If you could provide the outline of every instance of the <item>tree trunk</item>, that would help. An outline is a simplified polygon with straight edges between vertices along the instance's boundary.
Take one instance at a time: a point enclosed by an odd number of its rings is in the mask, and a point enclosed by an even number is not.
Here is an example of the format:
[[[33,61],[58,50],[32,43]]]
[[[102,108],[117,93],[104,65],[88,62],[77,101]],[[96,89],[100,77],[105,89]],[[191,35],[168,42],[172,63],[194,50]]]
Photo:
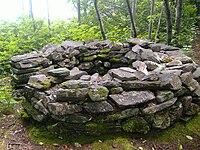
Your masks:
[[[34,32],[36,29],[33,13],[32,4],[32,0],[29,0],[29,16],[33,21],[33,26]]]
[[[94,4],[97,16],[99,23],[102,36],[105,41],[106,39],[106,37],[103,25],[99,11],[98,6],[98,0],[94,0]]]
[[[172,22],[170,10],[169,1],[167,0],[163,0],[163,4],[165,9],[166,19],[167,34],[167,43],[170,44],[172,39]]]
[[[46,0],[47,6],[47,15],[48,27],[50,30],[50,23],[51,25],[50,19],[49,6],[49,0]]]
[[[150,16],[150,20],[148,32],[148,39],[151,39],[152,37],[152,32],[153,22],[152,17],[154,12],[154,8],[155,2],[156,1],[152,0],[151,5]]]
[[[133,18],[133,16],[130,5],[129,0],[126,0],[127,5],[129,13],[129,14],[131,21],[132,30],[131,31],[131,36],[135,38],[137,37],[136,29],[135,26]]]
[[[136,0],[133,0],[132,3],[132,10],[133,20],[135,24],[135,29],[136,27]],[[131,27],[132,28],[132,24]],[[132,30],[133,30],[134,29],[132,29]]]
[[[81,7],[81,3],[80,0],[78,0],[77,3],[77,7],[78,19],[78,23],[80,27],[81,21],[81,9],[80,11]]]
[[[181,24],[182,11],[183,1],[184,0],[177,0],[176,14],[175,27],[175,34],[178,35],[179,35]]]
[[[163,8],[161,8],[160,16],[158,22],[157,28],[155,36],[155,41],[156,43],[158,38],[157,37],[159,33],[160,26],[163,12]]]

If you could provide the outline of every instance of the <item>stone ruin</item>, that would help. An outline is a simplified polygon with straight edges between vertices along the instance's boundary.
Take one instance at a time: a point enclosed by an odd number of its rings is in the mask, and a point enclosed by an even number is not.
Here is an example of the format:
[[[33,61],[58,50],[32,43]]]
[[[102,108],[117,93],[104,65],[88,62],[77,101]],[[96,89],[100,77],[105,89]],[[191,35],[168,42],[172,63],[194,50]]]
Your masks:
[[[112,42],[108,40],[102,41],[95,40],[86,42],[64,41],[61,46],[50,44],[43,47],[41,51],[28,53],[23,55],[19,55],[11,57],[11,66],[13,74],[13,85],[16,89],[21,90],[25,98],[23,102],[23,107],[32,118],[39,122],[60,122],[66,125],[66,130],[90,132],[121,132],[119,131],[146,133],[151,129],[165,129],[180,120],[186,121],[199,112],[200,108],[200,68],[191,58],[186,56],[179,48],[162,44],[149,42],[143,39],[129,39],[126,43]]]

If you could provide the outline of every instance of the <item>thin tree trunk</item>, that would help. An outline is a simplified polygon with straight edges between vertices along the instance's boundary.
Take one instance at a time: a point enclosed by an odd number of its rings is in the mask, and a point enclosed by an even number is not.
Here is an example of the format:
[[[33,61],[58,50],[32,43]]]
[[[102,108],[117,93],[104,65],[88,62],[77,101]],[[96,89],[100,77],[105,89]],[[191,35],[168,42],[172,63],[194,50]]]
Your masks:
[[[49,0],[46,0],[47,6],[47,16],[48,26],[49,30],[50,28],[51,23],[50,18],[49,5]]]
[[[81,9],[80,11],[81,7],[81,3],[80,0],[78,0],[77,3],[77,8],[78,18],[78,22],[79,26],[81,23]]]
[[[163,8],[161,8],[160,16],[158,22],[157,28],[155,36],[155,42],[157,42],[157,37],[159,33],[161,21],[163,12]]]
[[[94,4],[97,16],[99,23],[102,36],[105,41],[106,39],[106,37],[103,25],[101,17],[99,12],[98,5],[98,0],[94,0]]]
[[[33,21],[33,26],[34,32],[36,29],[34,18],[32,6],[32,0],[29,0],[29,16]]]
[[[131,21],[132,28],[131,32],[131,36],[135,38],[137,37],[136,29],[135,26],[133,18],[133,15],[131,9],[129,0],[126,0],[127,5],[129,13],[129,14]]]
[[[184,0],[177,0],[176,15],[176,19],[175,24],[176,22],[175,27],[175,34],[178,35],[179,35],[181,24],[182,11],[183,1]]]
[[[133,0],[132,3],[132,10],[133,20],[135,24],[135,29],[136,27],[136,0]],[[132,24],[131,27],[132,28]],[[132,29],[132,30],[133,30],[134,29]]]
[[[170,10],[169,1],[167,0],[163,0],[163,4],[165,9],[166,19],[167,34],[167,43],[170,44],[172,39],[172,22]]]
[[[151,5],[150,16],[150,20],[148,32],[148,39],[151,39],[152,37],[152,32],[153,22],[152,17],[154,13],[154,8],[155,2],[156,1],[152,0]]]

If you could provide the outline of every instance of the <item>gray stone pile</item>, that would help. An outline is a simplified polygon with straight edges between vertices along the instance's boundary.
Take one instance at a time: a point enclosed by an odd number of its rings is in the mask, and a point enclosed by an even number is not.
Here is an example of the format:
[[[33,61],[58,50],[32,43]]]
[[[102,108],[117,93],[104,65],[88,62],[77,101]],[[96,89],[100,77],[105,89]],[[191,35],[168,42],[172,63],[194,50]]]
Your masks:
[[[25,98],[23,105],[28,114],[36,121],[43,122],[52,120],[65,123],[70,130],[78,131],[97,132],[117,132],[121,131],[146,133],[152,128],[164,129],[180,120],[186,121],[199,112],[200,108],[200,68],[191,58],[186,56],[179,48],[157,43],[152,43],[142,39],[130,39],[125,43],[92,40],[94,41],[81,42],[69,41],[63,42],[61,46],[48,44],[40,52],[32,52],[27,54],[14,56],[10,59],[13,73],[13,84],[16,89],[22,89]]]

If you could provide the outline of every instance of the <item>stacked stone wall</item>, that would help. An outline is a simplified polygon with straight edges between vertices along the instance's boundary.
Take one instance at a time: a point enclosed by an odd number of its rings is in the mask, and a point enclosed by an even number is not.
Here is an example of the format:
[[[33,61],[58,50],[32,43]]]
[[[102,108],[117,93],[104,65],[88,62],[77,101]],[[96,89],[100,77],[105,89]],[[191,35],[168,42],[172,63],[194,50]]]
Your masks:
[[[13,75],[13,86],[17,89],[21,89],[25,98],[23,105],[28,114],[36,121],[43,122],[53,120],[57,122],[62,122],[67,124],[66,128],[70,130],[80,131],[95,132],[103,128],[105,132],[121,131],[147,133],[151,128],[164,129],[178,121],[182,120],[186,121],[199,112],[200,98],[200,68],[191,58],[186,56],[179,48],[162,44],[152,43],[142,39],[129,39],[126,43],[112,42],[108,40],[104,41],[88,41],[84,43],[73,41],[64,41],[61,46],[52,44],[46,45],[40,52],[32,52],[27,54],[14,56],[11,59],[11,63]]]

